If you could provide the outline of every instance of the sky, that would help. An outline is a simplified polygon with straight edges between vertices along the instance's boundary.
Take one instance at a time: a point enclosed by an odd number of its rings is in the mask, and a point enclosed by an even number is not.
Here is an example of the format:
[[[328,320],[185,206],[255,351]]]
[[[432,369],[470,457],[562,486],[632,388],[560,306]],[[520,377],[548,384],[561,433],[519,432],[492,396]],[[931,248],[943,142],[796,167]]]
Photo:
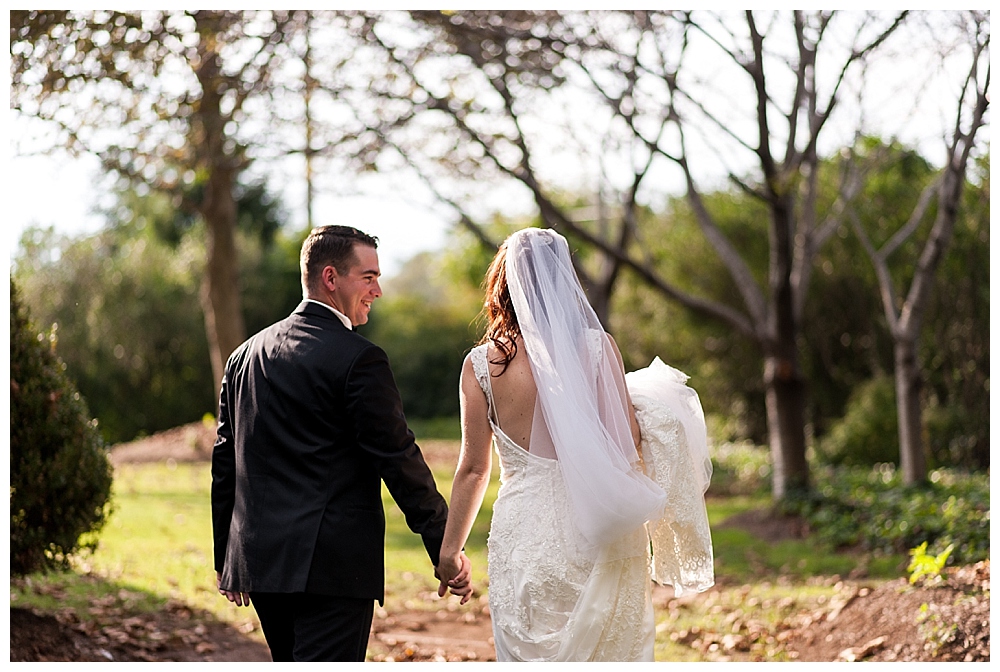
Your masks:
[[[93,211],[103,193],[94,184],[101,174],[96,159],[88,156],[75,158],[64,155],[46,156],[14,156],[8,142],[5,160],[5,182],[10,196],[5,207],[7,220],[2,228],[9,261],[14,258],[22,232],[30,226],[54,226],[59,233],[76,235],[98,231],[105,221]],[[380,265],[384,276],[392,276],[408,258],[420,251],[442,249],[450,223],[445,214],[400,197],[336,197],[325,195],[318,197],[314,207],[314,221],[318,224],[345,224],[355,226],[379,238]],[[291,179],[281,194],[296,230],[305,225],[304,187]],[[17,124],[12,122],[7,127],[17,130]]]

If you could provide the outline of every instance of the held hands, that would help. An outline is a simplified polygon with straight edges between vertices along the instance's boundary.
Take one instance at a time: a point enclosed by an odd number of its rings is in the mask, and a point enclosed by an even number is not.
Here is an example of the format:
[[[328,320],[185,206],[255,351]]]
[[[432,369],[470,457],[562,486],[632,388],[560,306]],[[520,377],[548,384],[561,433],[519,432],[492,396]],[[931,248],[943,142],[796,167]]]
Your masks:
[[[449,557],[442,556],[439,561],[439,565],[435,568],[435,576],[440,582],[438,593],[439,597],[443,597],[450,590],[452,594],[461,597],[460,604],[464,604],[471,599],[473,588],[471,582],[471,563],[465,553],[460,551],[457,555]]]
[[[251,602],[248,593],[228,591],[221,589],[221,573],[217,572],[217,588],[219,593],[238,606],[249,606]]]

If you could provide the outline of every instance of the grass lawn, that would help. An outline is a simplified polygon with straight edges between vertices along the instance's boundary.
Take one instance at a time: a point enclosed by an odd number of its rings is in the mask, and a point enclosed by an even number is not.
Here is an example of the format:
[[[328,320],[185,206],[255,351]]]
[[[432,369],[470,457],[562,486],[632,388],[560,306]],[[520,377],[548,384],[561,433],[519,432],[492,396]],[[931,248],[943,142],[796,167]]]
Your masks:
[[[75,609],[83,618],[94,599],[109,595],[137,611],[162,609],[168,599],[181,601],[218,619],[239,624],[256,619],[252,610],[235,608],[215,591],[212,557],[210,471],[209,464],[126,464],[115,470],[114,510],[95,552],[77,560],[75,573],[35,575],[11,583],[11,606],[36,606],[45,610]],[[719,590],[693,599],[667,600],[657,608],[657,660],[695,660],[696,651],[685,642],[699,629],[727,632],[752,622],[779,620],[832,596],[837,576],[846,576],[863,561],[870,577],[899,577],[905,558],[863,559],[855,554],[837,554],[814,538],[765,544],[745,530],[720,524],[732,515],[766,506],[767,499],[748,497],[710,498],[709,503]],[[386,557],[386,610],[439,609],[433,572],[419,537],[407,530],[401,513],[384,490],[387,522]],[[498,485],[495,476],[466,549],[474,565],[473,580],[482,591],[487,587],[486,542],[491,512]],[[446,499],[450,494],[452,473],[438,470],[434,475]],[[762,654],[776,644],[763,638],[757,645]]]

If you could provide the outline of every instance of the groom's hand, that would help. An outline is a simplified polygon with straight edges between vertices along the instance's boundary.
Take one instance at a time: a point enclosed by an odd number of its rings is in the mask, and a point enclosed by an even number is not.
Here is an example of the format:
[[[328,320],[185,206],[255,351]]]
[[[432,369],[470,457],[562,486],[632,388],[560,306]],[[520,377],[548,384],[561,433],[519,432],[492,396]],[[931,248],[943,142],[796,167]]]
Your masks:
[[[217,571],[217,588],[222,595],[226,597],[229,601],[234,603],[238,606],[250,606],[250,598],[248,593],[228,591],[221,589],[221,573]]]
[[[440,581],[438,592],[439,597],[443,597],[449,590],[453,594],[461,597],[460,604],[464,604],[471,599],[473,588],[471,582],[471,562],[463,551],[456,558],[443,558],[435,571],[435,575]]]

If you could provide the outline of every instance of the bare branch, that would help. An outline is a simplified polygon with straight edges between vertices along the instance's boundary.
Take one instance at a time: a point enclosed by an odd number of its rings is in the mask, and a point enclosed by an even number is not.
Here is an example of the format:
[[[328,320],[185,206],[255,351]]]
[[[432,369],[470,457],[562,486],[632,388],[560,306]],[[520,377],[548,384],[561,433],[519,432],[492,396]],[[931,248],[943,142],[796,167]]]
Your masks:
[[[898,328],[898,315],[896,311],[897,297],[887,263],[883,257],[879,255],[864,229],[856,212],[853,207],[847,206],[846,211],[850,223],[855,233],[861,242],[873,265],[877,278],[885,316],[891,333],[895,334]]]
[[[938,193],[943,178],[943,174],[923,189],[917,203],[908,220],[879,250],[879,255],[882,259],[886,259],[905,242],[908,238],[914,234],[926,214],[933,199]]]

